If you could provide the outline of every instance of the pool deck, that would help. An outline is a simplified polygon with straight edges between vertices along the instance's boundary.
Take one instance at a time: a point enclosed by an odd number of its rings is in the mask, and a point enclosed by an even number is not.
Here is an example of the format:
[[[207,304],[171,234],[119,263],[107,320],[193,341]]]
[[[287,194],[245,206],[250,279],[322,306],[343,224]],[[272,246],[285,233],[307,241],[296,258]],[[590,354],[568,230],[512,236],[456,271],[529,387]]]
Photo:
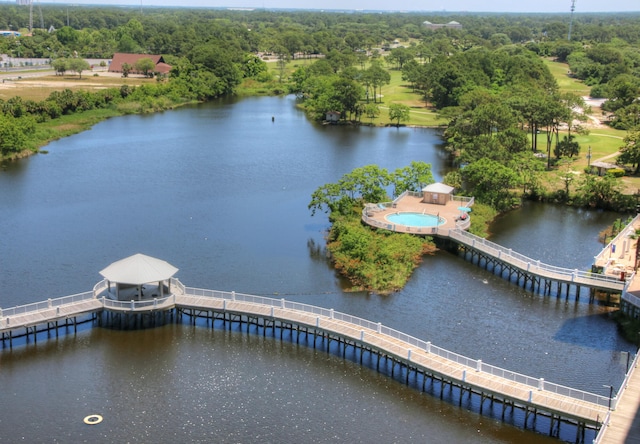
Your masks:
[[[388,207],[384,209],[379,208],[366,214],[372,219],[382,224],[387,224],[400,225],[396,223],[390,222],[386,219],[387,215],[403,212],[413,212],[430,214],[445,219],[445,223],[438,226],[438,228],[456,228],[456,222],[462,214],[458,208],[462,204],[458,201],[449,201],[444,205],[423,203],[421,197],[407,195],[396,201],[394,207]]]

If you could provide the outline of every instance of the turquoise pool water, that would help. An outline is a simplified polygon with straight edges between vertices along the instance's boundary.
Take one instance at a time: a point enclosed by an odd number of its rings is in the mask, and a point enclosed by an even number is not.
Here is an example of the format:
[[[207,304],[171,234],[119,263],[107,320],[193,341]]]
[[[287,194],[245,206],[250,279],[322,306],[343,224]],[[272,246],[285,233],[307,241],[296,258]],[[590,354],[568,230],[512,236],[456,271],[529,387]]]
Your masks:
[[[402,212],[400,213],[390,214],[385,218],[390,222],[401,225],[415,227],[435,227],[445,223],[444,219],[435,215],[411,212]]]

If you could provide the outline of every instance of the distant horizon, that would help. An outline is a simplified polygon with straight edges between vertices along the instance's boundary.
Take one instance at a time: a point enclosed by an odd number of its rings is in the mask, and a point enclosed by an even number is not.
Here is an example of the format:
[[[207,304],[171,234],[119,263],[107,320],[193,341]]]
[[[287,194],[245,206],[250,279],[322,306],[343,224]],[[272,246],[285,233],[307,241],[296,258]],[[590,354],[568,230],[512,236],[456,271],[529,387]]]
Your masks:
[[[559,13],[570,14],[572,4],[572,0],[540,0],[536,2],[515,2],[507,0],[496,0],[490,3],[480,2],[473,0],[442,0],[438,2],[419,0],[397,0],[393,2],[382,0],[325,0],[317,5],[311,2],[302,2],[291,0],[127,0],[33,0],[43,5],[92,6],[147,7],[209,8],[224,9],[285,9],[323,11],[355,11],[428,13],[437,14],[498,13],[547,13],[552,14]],[[640,3],[628,0],[612,0],[605,2],[598,0],[575,0],[575,14],[586,13],[611,13],[640,12]],[[16,4],[15,0],[3,0],[0,4]]]

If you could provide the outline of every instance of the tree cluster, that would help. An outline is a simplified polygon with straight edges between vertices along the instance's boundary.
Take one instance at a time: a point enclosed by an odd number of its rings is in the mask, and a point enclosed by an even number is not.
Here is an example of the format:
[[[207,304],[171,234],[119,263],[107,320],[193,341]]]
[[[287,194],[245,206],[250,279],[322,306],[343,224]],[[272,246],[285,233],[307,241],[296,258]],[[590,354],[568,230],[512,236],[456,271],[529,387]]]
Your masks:
[[[391,173],[374,165],[357,168],[343,176],[338,182],[323,185],[314,192],[309,207],[313,214],[317,211],[328,211],[333,224],[328,237],[327,247],[336,267],[359,289],[385,293],[402,288],[424,254],[434,249],[430,240],[410,235],[394,233],[383,230],[374,230],[362,225],[360,220],[362,209],[366,203],[379,203],[387,200],[389,189],[393,188],[393,194],[397,195],[407,190],[420,191],[424,186],[434,182],[430,165],[423,162],[413,162],[408,166],[398,169]]]

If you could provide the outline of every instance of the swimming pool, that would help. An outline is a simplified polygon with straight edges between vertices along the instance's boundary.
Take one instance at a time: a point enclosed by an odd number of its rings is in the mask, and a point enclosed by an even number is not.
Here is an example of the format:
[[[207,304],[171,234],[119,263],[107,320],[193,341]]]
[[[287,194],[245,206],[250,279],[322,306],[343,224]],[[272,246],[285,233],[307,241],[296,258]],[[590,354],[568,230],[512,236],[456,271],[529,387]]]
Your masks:
[[[414,227],[435,227],[443,224],[447,221],[441,217],[425,213],[407,212],[400,212],[386,216],[386,218],[389,222],[400,225]]]

